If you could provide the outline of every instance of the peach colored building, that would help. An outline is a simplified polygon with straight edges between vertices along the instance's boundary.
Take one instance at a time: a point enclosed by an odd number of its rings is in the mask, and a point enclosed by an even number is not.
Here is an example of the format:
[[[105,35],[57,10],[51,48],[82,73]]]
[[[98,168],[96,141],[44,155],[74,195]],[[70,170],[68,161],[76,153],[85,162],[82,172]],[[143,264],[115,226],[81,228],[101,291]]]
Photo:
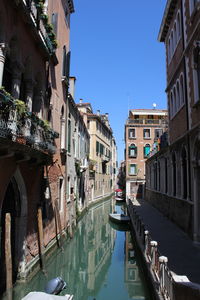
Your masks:
[[[167,110],[149,109],[131,109],[129,112],[129,116],[125,126],[125,137],[126,149],[125,153],[126,169],[126,196],[129,198],[143,198],[145,179],[145,162],[147,158],[153,151],[157,151],[160,143],[160,138],[162,134],[166,131],[167,127]]]
[[[100,110],[95,114],[93,111],[90,103],[83,103],[81,98],[80,103],[76,105],[83,115],[83,118],[87,126],[90,136],[89,166],[90,170],[90,195],[89,200],[90,202],[95,201],[104,197],[110,196],[114,191],[116,184],[117,149],[115,141],[112,130],[109,123],[108,114],[100,114]]]

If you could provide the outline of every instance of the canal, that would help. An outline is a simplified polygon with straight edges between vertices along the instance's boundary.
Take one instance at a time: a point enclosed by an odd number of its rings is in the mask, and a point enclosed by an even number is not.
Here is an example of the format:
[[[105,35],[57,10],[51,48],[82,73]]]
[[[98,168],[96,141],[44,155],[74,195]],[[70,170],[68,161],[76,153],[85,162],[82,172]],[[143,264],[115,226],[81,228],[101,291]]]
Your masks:
[[[109,221],[109,213],[112,209],[113,203],[111,199],[92,207],[79,222],[73,238],[65,241],[63,245],[63,250],[57,249],[46,263],[46,275],[42,272],[38,272],[29,282],[17,284],[13,290],[13,300],[19,300],[30,291],[44,291],[44,287],[47,281],[55,277],[60,276],[67,282],[67,288],[62,294],[74,294],[74,300],[119,300],[140,299],[151,300],[139,260],[133,243],[132,242],[129,230],[120,230]],[[116,210],[120,211],[124,206],[115,206]]]

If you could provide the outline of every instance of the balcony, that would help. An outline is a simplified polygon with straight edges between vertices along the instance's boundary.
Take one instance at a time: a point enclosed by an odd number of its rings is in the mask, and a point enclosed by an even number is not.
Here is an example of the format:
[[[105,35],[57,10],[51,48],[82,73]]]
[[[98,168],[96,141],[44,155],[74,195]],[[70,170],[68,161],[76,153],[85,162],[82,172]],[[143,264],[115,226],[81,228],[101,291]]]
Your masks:
[[[36,40],[46,54],[46,56],[48,59],[51,55],[54,59],[56,63],[58,61],[57,60],[55,56],[55,51],[57,47],[57,43],[55,35],[53,30],[53,26],[48,22],[48,16],[44,13],[44,9],[42,1],[34,0],[19,0],[18,2],[18,6],[23,14],[24,14],[26,22],[29,24],[33,34]]]
[[[23,101],[16,100],[9,94],[3,89],[0,89],[0,157],[4,155],[7,156],[17,153],[25,157],[29,160],[33,157],[41,157],[43,160],[50,161],[52,156],[56,151],[55,142],[54,144],[55,138],[58,138],[59,134],[52,130],[49,126],[48,122],[41,119],[37,117],[34,113],[28,112],[26,105]]]
[[[165,127],[168,123],[167,120],[163,119],[128,119],[126,123],[128,126],[128,124],[141,125],[165,125]]]

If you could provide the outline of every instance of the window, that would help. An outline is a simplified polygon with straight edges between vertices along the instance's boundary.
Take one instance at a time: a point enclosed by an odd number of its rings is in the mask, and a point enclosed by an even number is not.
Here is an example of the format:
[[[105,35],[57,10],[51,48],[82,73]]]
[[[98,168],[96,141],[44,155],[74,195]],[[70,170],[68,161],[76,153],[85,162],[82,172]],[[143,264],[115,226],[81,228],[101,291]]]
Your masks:
[[[61,211],[63,206],[64,194],[64,183],[63,185],[64,181],[62,176],[61,178],[60,176],[58,184],[59,185],[58,194],[59,192],[58,199],[58,207],[59,211]]]
[[[200,43],[198,42],[196,42],[196,46],[193,51],[193,73],[194,81],[193,79],[194,85],[194,103],[198,102],[200,98],[200,55],[199,57],[200,49]]]
[[[129,147],[129,157],[133,157],[136,158],[137,156],[137,146],[136,148],[135,144],[131,144]]]
[[[171,91],[170,96],[170,116],[171,120],[174,114],[174,105],[173,94]]]
[[[57,36],[57,27],[58,13],[53,13],[51,18],[51,22],[53,26],[53,29],[56,36]]]
[[[66,8],[65,15],[65,20],[67,25],[69,26],[70,24],[70,14],[68,10]]]
[[[68,151],[70,154],[71,150],[71,120],[68,120]]]
[[[190,0],[190,14],[192,14],[194,9],[196,8],[198,2],[200,2],[200,0]]]
[[[150,138],[150,129],[144,129],[143,132],[143,137],[146,139]]]
[[[159,139],[163,133],[163,129],[155,129],[155,139]]]
[[[144,148],[144,158],[147,158],[150,152],[150,144],[146,144]]]
[[[174,106],[174,113],[175,115],[177,111],[177,107],[176,94],[176,89],[174,85],[173,92]]]
[[[176,88],[176,95],[177,105],[178,111],[181,105],[180,102],[180,94],[179,81],[177,81]]]
[[[129,131],[128,135],[130,139],[133,138],[135,138],[135,130],[136,129],[133,128],[129,129],[128,133]]]
[[[69,50],[68,53],[65,45],[63,48],[63,55],[62,70],[62,76],[65,77],[69,78],[69,74],[70,60],[70,54],[71,54]]]
[[[181,101],[180,99],[181,105],[184,104],[185,100],[184,93],[184,81],[183,76],[181,73],[180,80],[180,97]]]
[[[130,164],[129,167],[129,175],[137,175],[137,165],[135,164]]]
[[[180,16],[180,12],[178,12],[177,17],[177,39],[178,41],[181,35],[181,25]]]

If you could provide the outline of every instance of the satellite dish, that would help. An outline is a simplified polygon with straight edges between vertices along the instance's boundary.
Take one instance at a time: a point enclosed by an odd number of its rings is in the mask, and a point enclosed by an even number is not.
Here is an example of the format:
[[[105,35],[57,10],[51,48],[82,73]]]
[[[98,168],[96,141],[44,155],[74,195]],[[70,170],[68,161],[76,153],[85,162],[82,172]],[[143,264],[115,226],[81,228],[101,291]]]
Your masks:
[[[155,109],[157,105],[156,103],[153,103],[153,108]]]

